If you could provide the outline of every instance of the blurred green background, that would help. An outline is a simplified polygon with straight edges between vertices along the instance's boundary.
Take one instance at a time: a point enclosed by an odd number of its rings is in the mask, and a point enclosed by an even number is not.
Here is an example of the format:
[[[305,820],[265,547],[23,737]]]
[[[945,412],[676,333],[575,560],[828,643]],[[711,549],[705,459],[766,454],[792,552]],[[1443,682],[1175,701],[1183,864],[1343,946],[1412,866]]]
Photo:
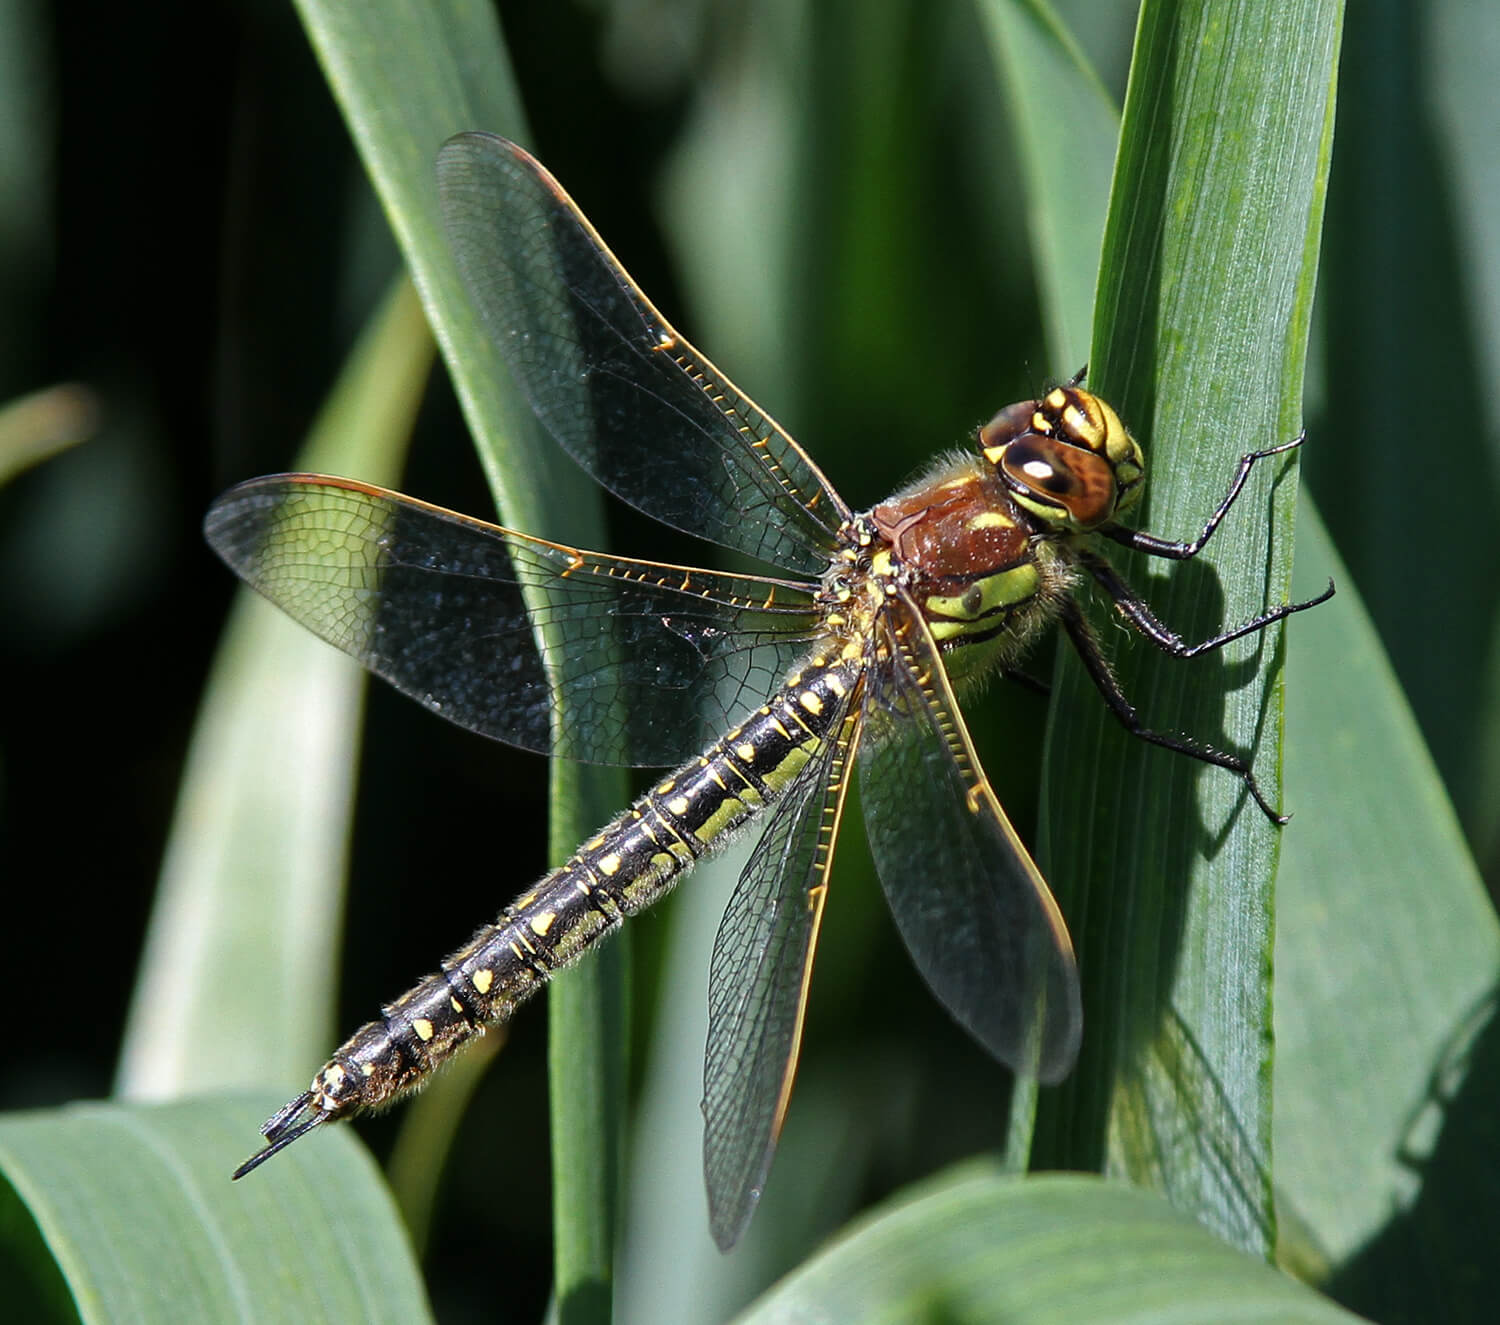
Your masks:
[[[194,12],[16,1],[0,19],[0,403],[73,382],[38,432],[88,433],[84,444],[17,474],[0,492],[0,846],[7,911],[0,947],[15,1017],[0,1106],[12,1110],[109,1093],[190,730],[234,585],[198,534],[206,504],[232,481],[288,467],[353,343],[399,266],[395,247],[296,15],[288,5],[243,2]],[[869,506],[993,411],[1080,366],[1048,359],[1005,106],[978,15],[965,3],[529,3],[497,7],[538,153],[654,300],[809,448],[853,506]],[[1500,653],[1493,532],[1500,516],[1500,159],[1494,152],[1500,22],[1482,0],[1351,6],[1345,38],[1302,472],[1388,651],[1492,895],[1500,881]],[[798,1094],[778,1173],[811,1161],[850,1175],[824,1211],[767,1195],[762,1265],[782,1266],[858,1204],[990,1144],[1009,1081],[930,1001],[887,922],[876,890],[846,868],[825,929]],[[352,1028],[545,867],[545,763],[465,735],[375,687],[360,759],[337,1025]],[[500,1284],[517,1319],[540,1316],[549,1287],[544,1018],[526,1013],[466,1119],[429,1244],[427,1284],[443,1319],[483,1318]],[[487,518],[493,508],[441,366],[422,403],[403,490]],[[979,706],[989,773],[1025,835],[1035,822],[1044,702],[1000,687]],[[678,1035],[698,1055],[657,959],[678,920],[666,909],[634,925],[635,1088],[661,1035]],[[1134,13],[1077,2],[1058,6],[1118,102],[1123,96]],[[721,256],[770,216],[794,280],[764,283]],[[632,513],[609,510],[611,547],[659,560],[701,555]],[[399,1116],[360,1128],[380,1152]],[[498,1152],[506,1177],[502,1200],[483,1177]],[[697,1133],[672,1157],[697,1173]],[[701,245],[704,227],[729,231],[726,245]],[[864,852],[854,833],[841,850],[846,867]]]

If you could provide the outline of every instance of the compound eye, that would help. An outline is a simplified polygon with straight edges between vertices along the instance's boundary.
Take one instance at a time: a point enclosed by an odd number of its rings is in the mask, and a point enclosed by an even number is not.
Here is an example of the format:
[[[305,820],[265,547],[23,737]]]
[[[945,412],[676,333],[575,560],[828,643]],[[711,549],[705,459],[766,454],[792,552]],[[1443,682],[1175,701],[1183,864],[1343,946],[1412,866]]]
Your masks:
[[[980,449],[994,461],[994,455],[1019,437],[1033,430],[1037,417],[1038,401],[1023,401],[1008,406],[1000,410],[980,429],[979,440]]]
[[[1040,435],[1031,435],[1012,442],[1001,459],[1001,471],[1020,499],[1031,507],[1059,512],[1063,521],[1076,528],[1092,528],[1107,521],[1114,513],[1117,495],[1112,466],[1103,457]]]

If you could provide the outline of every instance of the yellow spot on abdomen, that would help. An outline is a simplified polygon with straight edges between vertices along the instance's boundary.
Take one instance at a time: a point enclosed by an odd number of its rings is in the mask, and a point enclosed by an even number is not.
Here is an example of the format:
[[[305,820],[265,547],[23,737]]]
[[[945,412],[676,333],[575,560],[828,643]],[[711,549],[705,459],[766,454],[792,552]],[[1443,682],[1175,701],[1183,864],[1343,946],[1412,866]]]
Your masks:
[[[685,814],[689,807],[689,800],[685,797],[679,796],[668,802],[668,808],[674,815],[681,816]]]
[[[483,995],[488,993],[493,983],[493,971],[487,968],[482,968],[472,973],[471,982],[476,990]]]
[[[552,911],[544,911],[530,918],[529,925],[533,932],[539,937],[545,937],[550,930],[556,918],[556,913]]]
[[[413,1019],[411,1024],[419,1039],[425,1042],[430,1041],[434,1034],[434,1027],[430,1020],[423,1018]]]
[[[599,870],[606,876],[611,876],[618,872],[622,863],[619,855],[613,853],[600,859],[598,863]]]
[[[810,690],[802,692],[799,696],[799,702],[803,708],[815,715],[822,714],[822,701],[816,693]]]

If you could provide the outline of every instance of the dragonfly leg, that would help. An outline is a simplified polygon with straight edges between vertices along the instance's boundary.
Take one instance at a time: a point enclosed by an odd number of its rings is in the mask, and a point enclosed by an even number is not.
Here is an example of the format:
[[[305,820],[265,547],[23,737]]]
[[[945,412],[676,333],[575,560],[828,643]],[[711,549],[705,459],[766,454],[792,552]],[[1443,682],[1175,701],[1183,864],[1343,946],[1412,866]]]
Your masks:
[[[1260,808],[1275,824],[1284,825],[1291,818],[1272,808],[1260,788],[1248,761],[1237,755],[1225,752],[1181,734],[1158,732],[1147,727],[1121,688],[1077,604],[1070,599],[1062,608],[1062,622],[1091,679],[1115,717],[1131,735],[1146,742],[1224,769],[1237,776]]]
[[[1147,533],[1116,525],[1102,526],[1096,531],[1124,546],[1154,556],[1177,560],[1189,559],[1197,555],[1210,539],[1238,498],[1253,467],[1258,461],[1299,448],[1306,438],[1305,431],[1290,441],[1241,456],[1238,467],[1225,496],[1207,521],[1198,537],[1190,541],[1166,540]]]
[[[1105,559],[1082,549],[1078,554],[1078,560],[1110,597],[1118,610],[1135,630],[1163,651],[1176,658],[1189,659],[1219,648],[1235,640],[1257,632],[1291,615],[1321,604],[1333,596],[1335,587],[1331,579],[1323,592],[1308,600],[1280,605],[1233,628],[1195,644],[1188,644],[1157,617],[1140,595],[1125,582]]]

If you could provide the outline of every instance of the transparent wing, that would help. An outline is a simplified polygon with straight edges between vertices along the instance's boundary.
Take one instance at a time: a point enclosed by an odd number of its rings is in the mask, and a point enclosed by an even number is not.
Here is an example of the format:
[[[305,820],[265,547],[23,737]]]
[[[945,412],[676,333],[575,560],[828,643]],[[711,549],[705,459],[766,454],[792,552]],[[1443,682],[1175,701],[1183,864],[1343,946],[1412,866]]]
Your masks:
[[[865,821],[876,867],[897,925],[923,977],[948,1011],[996,1057],[1017,1071],[1051,1082],[1066,1076],[1076,1057],[1082,1026],[1081,1000],[1071,940],[1051,893],[998,803],[980,767],[930,631],[905,595],[894,602],[881,621],[880,661],[867,678],[859,763]]]
[[[590,762],[655,765],[679,763],[761,703],[807,648],[817,621],[808,591],[795,583],[626,560],[545,542],[355,481],[311,475],[260,478],[231,489],[212,505],[204,523],[207,540],[239,576],[289,615],[431,710],[462,727],[525,748]],[[522,585],[538,590],[541,611],[531,616],[522,597]]]
[[[825,570],[838,526],[850,513],[810,458],[782,429],[671,327],[624,271],[578,208],[546,170],[518,146],[494,135],[466,133],[448,141],[438,159],[439,190],[448,235],[469,293],[534,410],[562,446],[602,485],[655,519],[778,566],[814,577]]]
[[[712,1234],[722,1251],[736,1244],[755,1209],[774,1155],[795,1074],[814,953],[847,786],[854,724],[841,717],[838,733],[797,773],[736,885],[718,931],[711,960],[704,1096],[704,1166]]]

